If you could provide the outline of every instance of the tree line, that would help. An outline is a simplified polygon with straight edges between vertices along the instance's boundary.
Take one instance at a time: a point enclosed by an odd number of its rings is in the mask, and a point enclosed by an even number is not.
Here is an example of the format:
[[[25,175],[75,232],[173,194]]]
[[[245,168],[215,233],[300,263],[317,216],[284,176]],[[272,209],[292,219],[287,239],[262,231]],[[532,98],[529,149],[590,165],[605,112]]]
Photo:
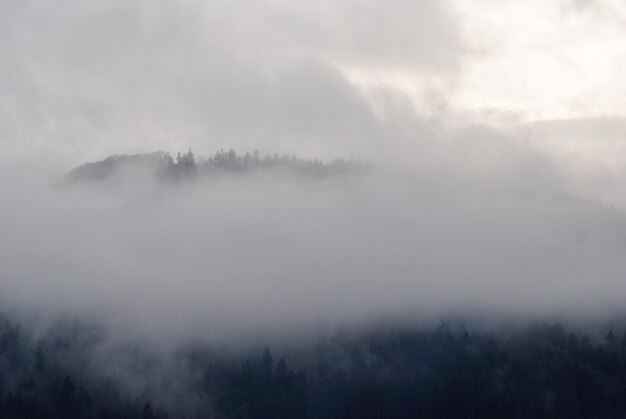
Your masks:
[[[443,324],[432,329],[399,327],[357,332],[344,330],[318,339],[316,343],[290,354],[289,363],[282,357],[276,359],[268,347],[259,349],[257,353],[220,353],[207,346],[188,346],[173,355],[180,377],[168,376],[170,380],[182,382],[184,398],[170,397],[167,386],[149,386],[151,390],[133,391],[104,366],[96,366],[96,353],[106,334],[100,329],[74,323],[54,327],[43,335],[37,335],[5,317],[0,317],[0,418],[182,418],[203,417],[236,418],[611,418],[626,417],[626,336],[619,338],[610,330],[600,342],[567,330],[562,325],[543,323],[526,328],[496,333]],[[124,362],[148,382],[160,366],[140,350]]]
[[[191,150],[184,153],[178,153],[174,158],[168,152],[160,152],[130,155],[117,155],[111,156],[101,161],[86,163],[71,170],[66,178],[71,181],[96,181],[105,179],[126,169],[149,169],[158,177],[164,179],[176,179],[187,178],[191,176],[216,174],[222,172],[238,173],[265,170],[272,170],[317,177],[325,177],[346,174],[362,174],[370,171],[373,167],[372,163],[363,162],[352,159],[348,160],[339,158],[326,162],[316,159],[307,159],[299,158],[293,155],[281,155],[277,154],[261,156],[258,151],[241,155],[236,153],[232,148],[228,150],[220,150],[206,158],[197,158]]]

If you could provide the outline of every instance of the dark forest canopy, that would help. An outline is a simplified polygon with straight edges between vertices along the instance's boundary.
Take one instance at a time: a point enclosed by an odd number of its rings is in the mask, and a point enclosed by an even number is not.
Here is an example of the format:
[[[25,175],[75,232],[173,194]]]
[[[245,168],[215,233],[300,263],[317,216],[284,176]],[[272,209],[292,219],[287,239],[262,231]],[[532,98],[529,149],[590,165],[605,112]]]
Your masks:
[[[101,161],[86,163],[71,170],[66,178],[71,181],[94,181],[103,180],[126,170],[135,170],[144,171],[164,179],[179,179],[193,176],[214,174],[220,172],[249,172],[261,170],[280,170],[302,175],[317,177],[323,177],[347,174],[360,174],[371,170],[373,164],[354,160],[345,160],[340,158],[327,162],[316,159],[304,159],[291,155],[271,155],[261,156],[258,151],[241,155],[231,149],[227,151],[221,150],[206,158],[199,158],[190,150],[184,154],[178,153],[174,158],[168,153],[160,151],[152,153],[129,155],[117,155],[111,156]]]
[[[452,324],[442,324],[432,328],[401,326],[356,331],[343,329],[286,351],[280,347],[258,347],[233,351],[217,350],[205,344],[180,345],[180,349],[165,356],[155,356],[149,345],[118,349],[114,359],[103,360],[101,356],[107,345],[107,335],[104,329],[70,321],[59,323],[41,334],[0,315],[0,418],[193,418],[198,417],[243,418],[611,418],[626,417],[626,338],[604,327],[586,331],[603,337],[590,339],[585,333],[569,331],[557,323],[538,323],[525,327],[511,327],[494,332]],[[129,376],[122,378],[120,364]]]

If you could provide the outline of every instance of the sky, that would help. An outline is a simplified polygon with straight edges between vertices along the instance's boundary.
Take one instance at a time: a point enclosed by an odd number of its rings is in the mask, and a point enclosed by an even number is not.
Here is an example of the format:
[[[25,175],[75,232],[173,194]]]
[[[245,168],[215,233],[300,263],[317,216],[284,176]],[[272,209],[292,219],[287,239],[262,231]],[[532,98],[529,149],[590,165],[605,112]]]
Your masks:
[[[273,0],[249,0],[235,3],[223,0],[52,1],[46,0],[3,0],[0,4],[0,150],[3,164],[15,164],[26,159],[44,159],[58,169],[111,154],[163,150],[174,152],[191,148],[206,155],[220,148],[257,149],[324,157],[347,155],[365,159],[397,162],[398,157],[419,153],[426,138],[432,139],[444,129],[477,124],[506,129],[537,120],[594,119],[588,123],[603,125],[596,118],[621,118],[626,88],[621,76],[626,68],[625,52],[626,6],[616,0],[495,1],[491,0],[393,0],[384,4],[373,0],[300,2]]]
[[[507,110],[518,113],[523,120],[622,116],[624,104],[622,75],[624,70],[626,48],[622,41],[626,27],[626,5],[620,1],[581,0],[577,1],[538,1],[520,2],[474,1],[459,2],[468,31],[477,42],[477,50],[485,55],[470,62],[455,103],[476,110]]]

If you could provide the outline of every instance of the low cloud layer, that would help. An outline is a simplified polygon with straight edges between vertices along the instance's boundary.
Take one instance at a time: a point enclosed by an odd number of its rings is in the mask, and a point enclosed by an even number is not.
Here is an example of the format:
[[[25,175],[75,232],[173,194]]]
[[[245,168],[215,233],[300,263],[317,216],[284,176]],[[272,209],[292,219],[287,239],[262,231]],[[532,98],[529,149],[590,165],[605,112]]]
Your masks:
[[[110,182],[63,186],[31,176],[2,176],[0,271],[3,307],[11,309],[28,309],[39,313],[70,314],[105,319],[148,334],[229,339],[268,333],[292,333],[319,326],[368,322],[388,316],[416,319],[464,313],[534,316],[555,315],[578,318],[619,314],[626,264],[622,256],[626,242],[620,233],[626,222],[623,213],[608,204],[569,194],[566,175],[550,169],[552,160],[516,148],[494,151],[486,134],[482,134],[494,158],[473,166],[448,165],[419,172],[396,171],[382,166],[370,174],[319,179],[264,173],[215,176],[171,184],[127,176]],[[457,144],[447,155],[460,155],[465,163],[472,158]]]
[[[580,121],[512,125],[511,120],[522,120],[547,93],[536,86],[560,87],[548,77],[512,84],[517,70],[535,58],[515,49],[534,51],[539,32],[526,39],[497,36],[506,19],[493,24],[486,3],[474,9],[463,2],[395,0],[391,3],[326,1],[309,4],[263,0],[240,4],[224,1],[79,1],[9,0],[0,5],[0,206],[0,301],[3,307],[53,313],[80,313],[159,333],[228,336],[311,327],[320,323],[359,322],[382,316],[437,316],[456,311],[524,314],[606,315],[618,309],[624,286],[623,191],[626,184],[620,157],[622,124],[616,123],[607,135],[607,120],[590,120],[588,138],[580,138]],[[369,175],[322,179],[304,179],[278,175],[222,176],[173,185],[143,179],[70,187],[58,186],[50,175],[110,154],[193,150],[202,156],[230,146],[240,151],[293,153],[306,158],[356,158],[375,162],[378,169]],[[565,36],[553,26],[553,14],[540,26],[559,33],[547,47],[535,50],[551,64]],[[550,5],[550,10],[587,16],[588,11]],[[520,96],[504,94],[501,84],[514,86]],[[472,32],[471,22],[485,23],[480,33]],[[475,121],[499,120],[498,129]],[[570,56],[579,57],[580,51],[570,44]],[[536,16],[534,5],[520,11]],[[572,69],[568,83],[582,70]],[[584,20],[586,32],[596,23]],[[613,25],[602,36],[614,36]]]

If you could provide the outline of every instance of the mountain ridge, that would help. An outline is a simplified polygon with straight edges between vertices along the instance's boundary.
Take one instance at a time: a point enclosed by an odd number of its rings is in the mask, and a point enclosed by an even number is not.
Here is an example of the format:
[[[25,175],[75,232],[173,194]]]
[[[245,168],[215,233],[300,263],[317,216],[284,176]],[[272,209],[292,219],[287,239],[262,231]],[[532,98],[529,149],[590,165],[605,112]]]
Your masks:
[[[252,153],[247,152],[242,155],[236,153],[232,148],[227,151],[220,150],[206,158],[199,158],[190,150],[185,153],[177,153],[176,157],[172,157],[168,152],[159,151],[148,153],[113,155],[99,161],[85,163],[72,169],[66,173],[66,179],[70,182],[91,181],[89,182],[101,181],[127,170],[140,170],[154,175],[159,178],[174,179],[180,179],[200,175],[207,175],[223,172],[251,172],[275,170],[314,177],[324,177],[348,174],[363,174],[370,171],[373,167],[372,163],[350,159],[336,158],[327,162],[317,159],[305,159],[290,155],[281,155],[277,154],[261,156],[256,150]]]

